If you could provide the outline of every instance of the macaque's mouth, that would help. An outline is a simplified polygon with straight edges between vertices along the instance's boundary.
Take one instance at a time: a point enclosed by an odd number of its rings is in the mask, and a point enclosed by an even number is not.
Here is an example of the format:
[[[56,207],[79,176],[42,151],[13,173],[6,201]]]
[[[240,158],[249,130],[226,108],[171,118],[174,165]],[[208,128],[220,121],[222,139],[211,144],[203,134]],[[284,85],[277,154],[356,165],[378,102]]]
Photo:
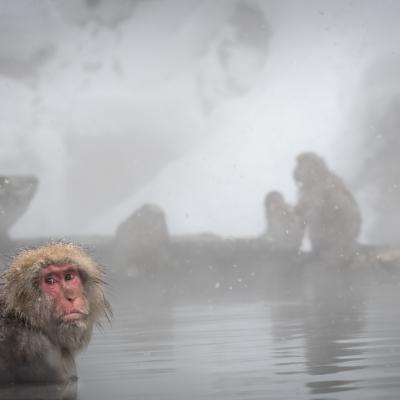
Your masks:
[[[72,321],[86,318],[87,316],[88,315],[80,311],[74,310],[71,311],[62,315],[61,318],[64,321]]]

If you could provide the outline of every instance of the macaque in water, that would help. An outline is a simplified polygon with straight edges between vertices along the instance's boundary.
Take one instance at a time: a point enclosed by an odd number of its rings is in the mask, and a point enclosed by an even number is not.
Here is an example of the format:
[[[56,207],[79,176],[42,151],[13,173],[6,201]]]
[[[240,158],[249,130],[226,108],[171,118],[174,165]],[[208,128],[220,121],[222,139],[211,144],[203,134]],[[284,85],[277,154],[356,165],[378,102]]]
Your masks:
[[[103,317],[110,318],[110,307],[104,295],[102,273],[94,262],[80,247],[70,244],[55,243],[38,248],[22,251],[14,260],[4,275],[5,282],[0,295],[0,383],[23,382],[63,382],[76,379],[76,371],[74,355],[85,347],[89,342],[94,324],[99,322]]]

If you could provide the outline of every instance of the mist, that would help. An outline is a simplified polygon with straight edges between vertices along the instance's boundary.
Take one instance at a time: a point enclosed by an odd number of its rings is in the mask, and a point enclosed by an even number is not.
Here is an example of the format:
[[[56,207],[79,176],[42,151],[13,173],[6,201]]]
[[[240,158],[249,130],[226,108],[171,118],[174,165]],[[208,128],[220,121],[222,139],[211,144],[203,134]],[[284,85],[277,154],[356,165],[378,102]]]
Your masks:
[[[40,186],[30,208],[11,231],[14,236],[57,235],[80,233],[113,233],[120,222],[143,202],[156,203],[165,209],[171,231],[176,233],[210,231],[225,234],[256,234],[262,230],[262,199],[268,190],[279,189],[290,199],[295,199],[295,188],[291,177],[295,156],[302,150],[318,151],[355,189],[364,210],[364,238],[370,240],[374,211],[356,182],[365,154],[362,142],[367,134],[354,117],[360,105],[373,101],[366,87],[368,71],[382,59],[387,60],[396,48],[398,5],[394,2],[307,2],[306,6],[291,2],[158,2],[126,1],[110,3],[4,1],[1,5],[2,35],[0,40],[2,95],[1,168],[4,174],[33,172],[40,180]]]
[[[107,398],[216,398],[309,398],[397,398],[400,315],[397,310],[400,263],[400,171],[398,167],[400,112],[400,3],[396,1],[194,0],[69,0],[0,0],[0,262],[6,264],[19,249],[58,240],[82,243],[105,268],[116,323],[95,334],[91,348],[79,358],[80,382],[53,396],[60,399]],[[27,389],[8,388],[11,399],[24,398]],[[291,378],[283,386],[282,376]]]

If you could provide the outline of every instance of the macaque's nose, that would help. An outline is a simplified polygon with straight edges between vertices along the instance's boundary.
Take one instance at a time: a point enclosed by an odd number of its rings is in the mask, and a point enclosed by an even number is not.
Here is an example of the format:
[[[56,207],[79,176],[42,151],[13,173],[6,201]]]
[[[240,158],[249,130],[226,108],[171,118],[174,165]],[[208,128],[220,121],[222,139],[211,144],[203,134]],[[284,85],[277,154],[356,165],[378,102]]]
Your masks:
[[[76,291],[70,290],[65,290],[64,293],[65,298],[69,301],[72,302],[78,297],[77,293],[74,292]]]

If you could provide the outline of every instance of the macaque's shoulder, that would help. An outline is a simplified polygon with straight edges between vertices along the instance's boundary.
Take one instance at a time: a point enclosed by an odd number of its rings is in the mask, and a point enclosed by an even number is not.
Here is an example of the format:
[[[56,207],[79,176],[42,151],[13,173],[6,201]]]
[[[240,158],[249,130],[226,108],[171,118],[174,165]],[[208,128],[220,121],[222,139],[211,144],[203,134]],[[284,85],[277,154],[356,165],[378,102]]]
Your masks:
[[[47,348],[50,346],[50,342],[47,336],[40,331],[32,328],[22,322],[12,318],[6,317],[3,313],[0,317],[0,358],[4,358],[4,355],[11,353],[13,358],[28,361],[40,354]]]
[[[0,320],[0,382],[23,382],[21,381],[35,382],[43,381],[43,377],[51,381],[63,381],[69,373],[63,369],[62,355],[45,334],[40,331],[31,328],[17,320],[1,317]]]

